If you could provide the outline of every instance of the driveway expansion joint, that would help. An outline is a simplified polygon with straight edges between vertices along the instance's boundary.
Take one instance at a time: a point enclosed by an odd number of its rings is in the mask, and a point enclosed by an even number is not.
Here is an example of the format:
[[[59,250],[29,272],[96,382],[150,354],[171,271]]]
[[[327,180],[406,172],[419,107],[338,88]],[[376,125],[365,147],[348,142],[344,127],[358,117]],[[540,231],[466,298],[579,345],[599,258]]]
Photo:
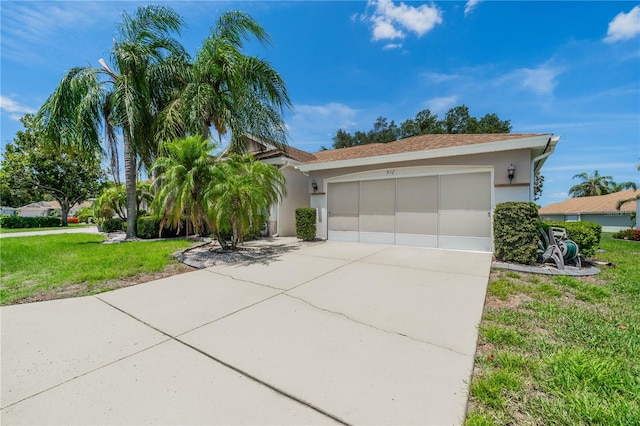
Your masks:
[[[330,413],[312,404],[282,390],[252,375],[241,369],[221,360],[206,352],[182,340],[178,337],[204,326],[221,319],[221,317],[209,323],[200,326],[175,336],[173,336],[162,330],[150,324],[96,296],[96,298],[109,306],[143,324],[162,334],[169,338],[133,354],[128,355],[117,360],[77,376],[73,378],[44,390],[7,406],[8,407],[30,398],[40,393],[48,391],[50,389],[61,385],[76,378],[84,375],[149,349],[172,340],[183,345],[188,348],[195,351],[216,362],[268,388],[285,397],[293,400],[321,414],[326,416],[339,423],[345,425],[349,425],[349,423]],[[237,311],[224,316],[223,318],[236,313]],[[267,298],[270,299],[280,294],[280,293]],[[261,303],[262,301],[256,303]]]
[[[222,273],[217,271],[211,270],[207,267],[206,271],[211,273],[232,279],[232,280],[244,282],[261,286],[269,288],[281,292],[286,290],[278,287],[270,286],[270,285],[257,282],[234,277],[234,276],[227,274]]]
[[[171,336],[168,336],[169,338],[142,349],[99,366],[79,374],[47,388],[9,404],[5,406],[0,407],[0,410],[4,410],[15,405],[61,386],[65,384],[114,364],[141,353],[172,340]]]
[[[358,320],[351,317],[342,312],[332,310],[320,307],[302,298],[284,292],[283,295],[303,302],[316,309],[340,316],[352,322],[386,333],[401,336],[417,342],[442,349],[464,356],[471,355],[466,353],[457,351],[453,349],[416,338],[407,334],[395,331],[377,327],[377,326]]]

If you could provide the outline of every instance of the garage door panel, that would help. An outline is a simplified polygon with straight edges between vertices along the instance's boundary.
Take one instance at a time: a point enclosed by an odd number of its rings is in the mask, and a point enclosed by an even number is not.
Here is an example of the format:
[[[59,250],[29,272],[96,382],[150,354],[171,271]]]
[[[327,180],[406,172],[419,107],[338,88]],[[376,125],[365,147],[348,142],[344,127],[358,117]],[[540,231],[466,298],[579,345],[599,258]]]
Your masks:
[[[358,182],[347,182],[345,183],[334,183],[329,185],[328,204],[330,213],[351,213],[358,214],[358,199],[359,187]]]
[[[440,210],[482,210],[489,211],[491,207],[490,192],[491,194],[491,182],[489,173],[471,173],[467,174],[442,175],[440,183]]]
[[[359,231],[338,231],[328,230],[328,239],[332,241],[351,242],[359,242]]]
[[[440,218],[440,235],[447,236],[490,237],[490,218],[487,212],[448,211],[441,211]]]
[[[395,244],[399,245],[412,246],[434,248],[438,247],[438,235],[426,235],[414,234],[396,233],[396,240]]]
[[[359,241],[364,243],[387,244],[395,244],[395,233],[370,232],[362,232],[362,230],[359,234]]]
[[[329,229],[339,231],[359,231],[359,223],[358,214],[338,214],[330,213],[328,220]]]
[[[436,235],[438,231],[438,215],[436,212],[430,213],[398,212],[396,214],[396,232],[400,233],[430,235]]]
[[[360,196],[359,209],[360,213],[393,213],[395,210],[395,196],[396,184],[395,179],[380,180],[364,181],[360,182]]]
[[[492,250],[491,238],[458,237],[446,236],[440,236],[437,248],[459,250],[467,250],[489,252],[493,251]]]
[[[438,206],[438,176],[424,176],[426,177],[400,178],[397,181],[397,212],[437,212]]]
[[[360,216],[359,230],[362,232],[388,232],[393,233],[395,226],[395,215],[392,213],[379,213],[375,214],[367,213],[361,213]]]

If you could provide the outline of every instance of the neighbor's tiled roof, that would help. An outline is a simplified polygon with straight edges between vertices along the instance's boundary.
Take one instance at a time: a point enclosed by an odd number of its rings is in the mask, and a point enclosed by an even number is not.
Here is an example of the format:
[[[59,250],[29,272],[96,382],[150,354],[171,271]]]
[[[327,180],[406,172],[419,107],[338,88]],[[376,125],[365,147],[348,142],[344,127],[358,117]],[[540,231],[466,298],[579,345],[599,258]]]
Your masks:
[[[307,164],[345,160],[394,154],[440,149],[516,139],[545,135],[543,134],[428,134],[416,136],[387,143],[378,143],[338,149],[321,151],[313,154],[314,159],[305,161]]]
[[[571,198],[562,202],[550,204],[539,209],[539,214],[569,214],[592,213],[615,212],[618,201],[632,198],[640,193],[640,190],[629,189],[624,191],[600,196],[596,196]],[[621,207],[620,211],[635,211],[636,207],[635,202],[628,202]]]

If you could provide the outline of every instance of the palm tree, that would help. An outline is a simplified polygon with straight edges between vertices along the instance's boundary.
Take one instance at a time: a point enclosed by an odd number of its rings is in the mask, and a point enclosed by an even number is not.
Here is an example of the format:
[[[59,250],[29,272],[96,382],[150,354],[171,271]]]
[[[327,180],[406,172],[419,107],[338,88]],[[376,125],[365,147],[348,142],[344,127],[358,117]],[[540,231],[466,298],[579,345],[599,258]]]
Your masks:
[[[611,193],[618,192],[628,189],[632,189],[636,190],[637,189],[637,185],[635,182],[631,181],[627,181],[627,182],[618,183],[614,182],[611,182]]]
[[[206,213],[208,201],[205,197],[205,190],[214,178],[215,159],[210,154],[216,147],[213,143],[198,136],[194,136],[164,144],[165,156],[157,158],[151,170],[158,171],[156,180],[159,188],[152,204],[152,211],[160,216],[160,230],[168,225],[180,232],[182,224],[182,218],[186,217],[186,233],[203,233],[206,228]]]
[[[590,175],[585,172],[574,175],[573,178],[579,178],[584,181],[571,187],[568,194],[572,197],[580,197],[604,195],[614,192],[612,189],[613,180],[612,176],[601,176],[597,170],[595,170],[593,175]]]
[[[249,15],[238,11],[230,11],[222,15],[198,52],[193,63],[182,62],[179,80],[182,84],[179,95],[169,103],[162,112],[161,125],[157,134],[159,138],[169,140],[186,135],[201,135],[205,138],[210,137],[210,127],[213,126],[220,136],[230,133],[230,152],[244,152],[242,136],[247,133],[281,144],[286,144],[286,129],[282,116],[282,109],[292,107],[283,80],[267,61],[241,53],[245,42],[253,38],[264,45],[269,43],[269,35]]]
[[[223,247],[227,246],[223,234],[230,234],[230,243],[231,249],[235,249],[238,243],[242,243],[245,234],[250,231],[259,229],[262,224],[269,206],[281,199],[286,194],[285,179],[281,172],[275,167],[256,160],[250,155],[241,156],[233,153],[227,158],[217,163],[215,170],[215,176],[207,192],[207,197],[210,203],[209,208],[209,221],[215,227],[217,239]]]
[[[99,146],[99,135],[102,129],[108,142],[107,150],[110,155],[116,179],[118,170],[117,135],[121,133],[124,146],[124,165],[127,207],[127,238],[136,237],[136,198],[137,158],[149,167],[158,148],[154,137],[157,113],[164,108],[171,94],[165,93],[165,89],[174,87],[177,65],[186,61],[186,55],[182,46],[171,35],[179,32],[183,24],[182,18],[171,9],[163,6],[150,5],[138,8],[133,17],[123,11],[123,20],[117,27],[117,34],[111,52],[111,68],[102,58],[98,61],[102,67],[79,67],[71,69],[65,76],[39,112],[48,134],[60,143],[73,139],[69,135],[77,135],[81,142],[79,148]]]

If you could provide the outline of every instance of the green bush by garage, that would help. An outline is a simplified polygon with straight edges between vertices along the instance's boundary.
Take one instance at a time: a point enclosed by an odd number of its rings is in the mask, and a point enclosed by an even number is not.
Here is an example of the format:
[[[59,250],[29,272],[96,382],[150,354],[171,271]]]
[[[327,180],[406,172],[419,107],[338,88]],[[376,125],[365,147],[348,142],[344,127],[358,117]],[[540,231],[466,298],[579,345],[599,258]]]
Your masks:
[[[305,241],[312,241],[316,236],[316,208],[302,207],[304,208],[298,208],[295,210],[296,228],[296,233],[297,237]]]
[[[531,265],[537,262],[538,256],[537,251],[538,247],[539,233],[538,229],[539,225],[538,207],[535,203],[525,202],[504,202],[496,205],[494,213],[494,239],[495,255],[498,260]]]

